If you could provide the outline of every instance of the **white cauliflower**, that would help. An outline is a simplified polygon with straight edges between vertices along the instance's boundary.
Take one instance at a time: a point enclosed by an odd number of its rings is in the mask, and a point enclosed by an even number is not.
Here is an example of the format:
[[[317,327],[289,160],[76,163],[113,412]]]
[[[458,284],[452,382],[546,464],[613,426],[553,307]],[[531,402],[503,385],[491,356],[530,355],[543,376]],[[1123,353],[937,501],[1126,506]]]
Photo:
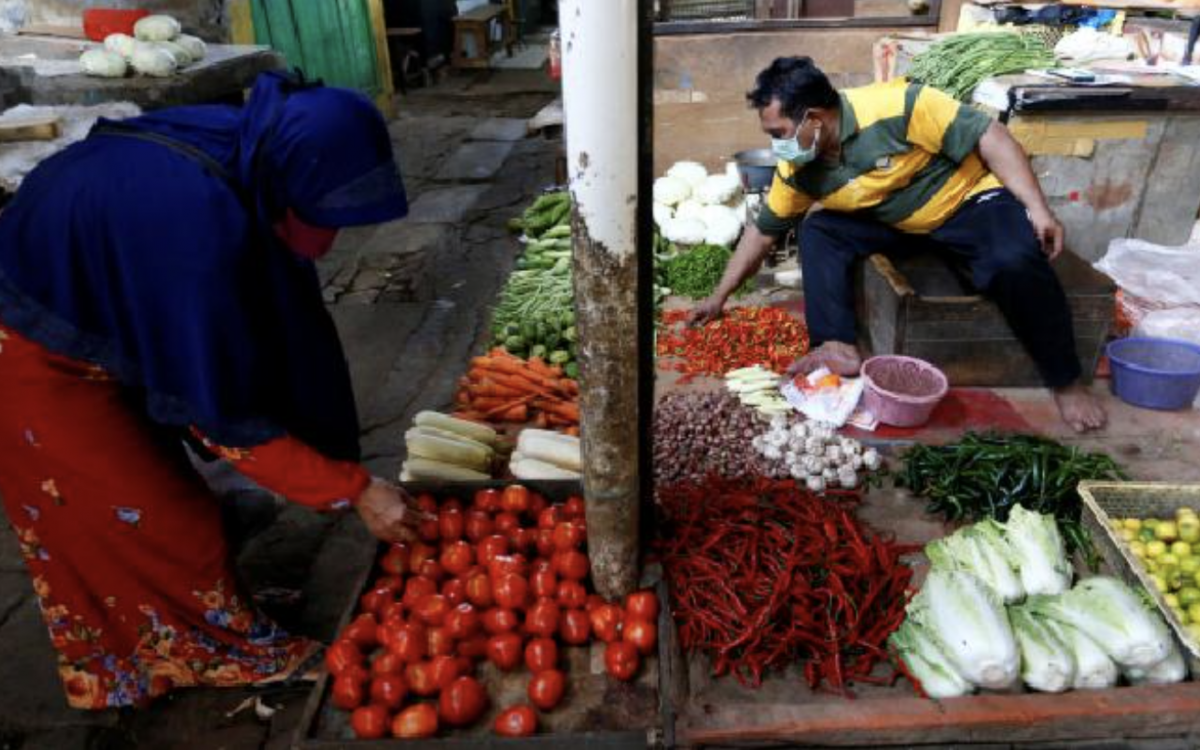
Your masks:
[[[687,199],[691,194],[691,186],[683,180],[669,175],[657,179],[654,183],[652,191],[654,201],[669,206],[674,206]]]
[[[740,215],[723,205],[705,205],[700,218],[706,225],[706,243],[711,244],[728,246],[734,244],[741,232],[743,222]]]
[[[703,182],[708,175],[707,171],[703,165],[697,162],[691,161],[681,161],[676,163],[670,167],[665,175],[680,179],[688,184],[690,190],[694,190],[699,185]]]
[[[668,241],[685,245],[694,245],[703,243],[705,238],[705,225],[701,221],[694,219],[682,219],[677,217],[661,228],[663,235]]]
[[[676,206],[675,215],[676,219],[694,219],[703,222],[707,225],[705,218],[705,206],[694,198],[694,196],[683,201]]]
[[[667,204],[655,201],[652,206],[652,211],[655,224],[661,228],[673,220],[675,213],[673,208]]]
[[[715,205],[724,204],[734,198],[739,193],[740,183],[724,174],[709,175],[698,185],[694,187],[693,193],[697,200],[707,205]]]

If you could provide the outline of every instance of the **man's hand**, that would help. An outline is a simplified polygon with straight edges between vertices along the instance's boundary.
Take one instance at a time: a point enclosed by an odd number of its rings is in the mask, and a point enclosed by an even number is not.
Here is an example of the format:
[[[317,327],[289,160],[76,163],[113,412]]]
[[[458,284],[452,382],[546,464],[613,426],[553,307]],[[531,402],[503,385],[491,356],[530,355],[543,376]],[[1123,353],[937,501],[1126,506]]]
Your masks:
[[[1052,262],[1063,252],[1065,233],[1063,226],[1049,209],[1034,212],[1030,212],[1030,219],[1037,237],[1041,243],[1043,251]]]
[[[367,528],[375,537],[387,542],[408,542],[417,540],[416,529],[421,520],[429,520],[426,514],[418,510],[412,503],[411,497],[402,489],[388,482],[373,477],[369,486],[360,496],[355,507]]]
[[[690,313],[688,319],[688,326],[699,326],[707,323],[720,317],[724,306],[724,300],[716,295],[707,298],[694,307]]]

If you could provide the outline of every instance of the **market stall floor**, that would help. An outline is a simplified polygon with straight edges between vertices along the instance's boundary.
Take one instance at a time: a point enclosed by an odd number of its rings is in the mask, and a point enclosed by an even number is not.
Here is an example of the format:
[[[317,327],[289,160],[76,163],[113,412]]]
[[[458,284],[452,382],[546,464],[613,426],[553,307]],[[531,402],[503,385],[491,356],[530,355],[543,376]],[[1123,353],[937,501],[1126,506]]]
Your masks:
[[[403,457],[403,434],[416,410],[448,406],[457,379],[486,336],[488,310],[518,251],[504,223],[552,180],[559,142],[524,136],[518,126],[558,94],[542,71],[507,71],[453,78],[400,99],[400,113],[390,126],[412,208],[409,219],[380,227],[345,232],[319,267],[326,300],[341,332],[358,394],[365,462],[377,475],[395,477]],[[147,711],[123,716],[113,712],[84,713],[66,709],[53,657],[12,532],[4,529],[0,541],[0,748],[230,748],[288,748],[310,685],[267,695],[267,702],[281,709],[268,721],[256,720],[253,709],[228,716],[247,696],[240,690],[182,690]],[[297,506],[283,505],[275,513],[250,513],[261,528],[242,546],[239,570],[289,629],[317,638],[328,638],[349,601],[351,583],[376,549],[355,516],[320,516]],[[465,147],[490,158],[485,171],[465,176],[439,174],[444,164]],[[263,496],[243,495],[244,503],[261,512]]]

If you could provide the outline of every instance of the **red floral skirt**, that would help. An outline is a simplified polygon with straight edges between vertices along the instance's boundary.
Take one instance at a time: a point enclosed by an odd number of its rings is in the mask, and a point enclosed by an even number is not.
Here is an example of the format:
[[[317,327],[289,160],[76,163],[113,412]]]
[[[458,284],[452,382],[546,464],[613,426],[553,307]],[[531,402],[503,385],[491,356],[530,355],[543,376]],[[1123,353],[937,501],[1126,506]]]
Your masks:
[[[290,673],[311,649],[310,641],[290,636],[254,610],[249,599],[236,589],[232,563],[224,540],[218,503],[188,463],[176,440],[142,416],[126,390],[94,367],[54,355],[0,326],[0,494],[29,571],[52,642],[69,704],[82,709],[143,705],[174,687],[246,685]]]

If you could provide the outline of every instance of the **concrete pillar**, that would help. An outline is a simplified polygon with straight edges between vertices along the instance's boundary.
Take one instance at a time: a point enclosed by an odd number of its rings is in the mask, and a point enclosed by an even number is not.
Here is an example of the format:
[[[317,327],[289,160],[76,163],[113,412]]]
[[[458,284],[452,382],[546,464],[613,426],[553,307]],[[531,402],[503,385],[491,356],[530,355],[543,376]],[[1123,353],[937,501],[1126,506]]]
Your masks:
[[[618,597],[631,591],[638,582],[639,454],[638,242],[639,134],[639,2],[635,0],[561,0],[559,10],[562,37],[564,106],[569,182],[573,201],[574,279],[580,346],[582,438],[589,549],[593,580],[601,596]]]

